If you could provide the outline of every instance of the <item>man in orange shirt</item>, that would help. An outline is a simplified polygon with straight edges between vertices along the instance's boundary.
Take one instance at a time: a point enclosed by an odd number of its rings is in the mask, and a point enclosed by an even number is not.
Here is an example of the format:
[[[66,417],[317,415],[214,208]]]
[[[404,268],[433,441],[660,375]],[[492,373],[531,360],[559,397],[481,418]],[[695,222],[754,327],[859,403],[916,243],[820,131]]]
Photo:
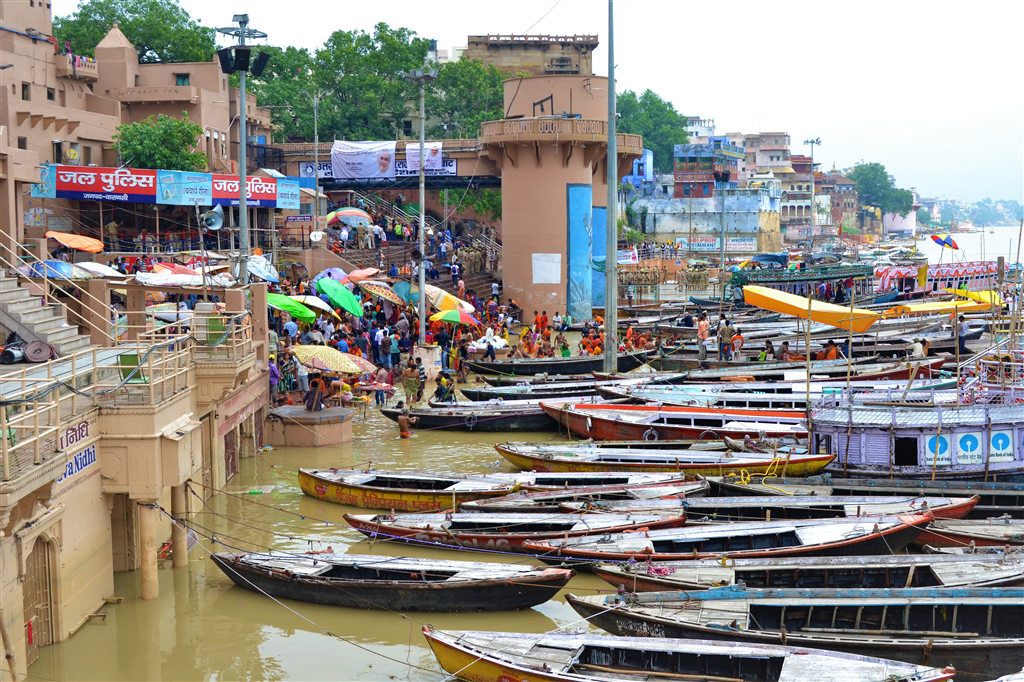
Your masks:
[[[542,331],[548,328],[549,319],[545,309],[542,313],[540,319],[540,326],[538,331]]]
[[[534,330],[539,332],[542,329],[541,324],[542,318],[538,311],[535,310],[535,315]]]

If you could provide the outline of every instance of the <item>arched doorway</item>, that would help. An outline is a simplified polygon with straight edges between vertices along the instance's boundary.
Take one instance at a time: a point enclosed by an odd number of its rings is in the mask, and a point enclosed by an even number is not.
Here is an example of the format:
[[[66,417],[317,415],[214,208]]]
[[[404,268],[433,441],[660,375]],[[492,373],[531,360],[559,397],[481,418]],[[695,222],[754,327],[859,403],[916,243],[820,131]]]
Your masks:
[[[37,659],[39,647],[47,646],[53,643],[53,589],[51,567],[51,547],[45,538],[40,537],[35,540],[32,550],[26,558],[23,594],[26,646],[26,665],[30,665]]]

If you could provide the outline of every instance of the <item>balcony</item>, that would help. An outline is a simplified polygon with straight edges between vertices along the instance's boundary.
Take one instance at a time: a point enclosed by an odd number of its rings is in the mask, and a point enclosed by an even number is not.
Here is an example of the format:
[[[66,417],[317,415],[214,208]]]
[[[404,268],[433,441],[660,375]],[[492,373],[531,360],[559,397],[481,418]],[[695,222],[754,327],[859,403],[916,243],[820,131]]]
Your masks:
[[[118,94],[118,98],[121,102],[132,103],[187,103],[194,104],[198,102],[200,95],[198,86],[152,86],[150,87],[134,87],[123,90]]]
[[[57,55],[55,59],[56,65],[56,76],[59,78],[70,78],[92,83],[98,81],[98,65],[96,61],[89,58],[71,54],[65,55]]]
[[[244,382],[256,364],[256,355],[253,340],[253,328],[251,312],[227,313],[219,312],[203,313],[196,310],[194,330],[195,343],[192,349],[196,372],[197,404],[202,406],[220,398]]]
[[[510,142],[573,142],[607,142],[607,121],[598,120],[559,118],[529,118],[525,119],[506,119],[481,123],[480,138],[482,144],[496,144]],[[643,150],[643,136],[628,134],[616,134],[619,155],[640,155]]]

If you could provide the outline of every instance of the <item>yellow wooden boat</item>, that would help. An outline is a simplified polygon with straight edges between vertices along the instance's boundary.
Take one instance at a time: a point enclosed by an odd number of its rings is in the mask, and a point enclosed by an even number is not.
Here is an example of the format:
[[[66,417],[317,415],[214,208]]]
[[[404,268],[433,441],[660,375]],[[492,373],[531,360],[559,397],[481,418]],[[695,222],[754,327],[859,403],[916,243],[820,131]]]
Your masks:
[[[298,469],[299,486],[306,495],[325,501],[355,507],[371,509],[387,509],[405,512],[426,512],[450,509],[463,502],[507,495],[520,489],[516,480],[490,480],[485,476],[442,476],[430,474],[324,469]]]

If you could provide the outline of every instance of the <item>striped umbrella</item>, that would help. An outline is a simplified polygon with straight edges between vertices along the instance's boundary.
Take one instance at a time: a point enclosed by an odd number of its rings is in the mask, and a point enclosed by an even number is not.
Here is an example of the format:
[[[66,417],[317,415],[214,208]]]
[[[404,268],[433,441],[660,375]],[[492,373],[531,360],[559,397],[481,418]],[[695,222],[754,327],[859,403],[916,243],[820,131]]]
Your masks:
[[[290,295],[289,298],[305,305],[308,307],[325,312],[340,320],[340,318],[330,305],[319,298],[315,296],[305,295]]]
[[[389,301],[397,305],[403,305],[404,301],[399,295],[386,284],[382,282],[363,281],[358,286],[369,295]]]
[[[361,374],[368,371],[376,371],[376,365],[362,358],[345,353],[328,346],[306,345],[296,345],[291,348],[292,354],[304,365],[320,371],[329,371],[344,374]]]
[[[446,310],[436,313],[430,317],[430,321],[437,321],[455,324],[476,325],[481,323],[471,315],[460,310]]]

